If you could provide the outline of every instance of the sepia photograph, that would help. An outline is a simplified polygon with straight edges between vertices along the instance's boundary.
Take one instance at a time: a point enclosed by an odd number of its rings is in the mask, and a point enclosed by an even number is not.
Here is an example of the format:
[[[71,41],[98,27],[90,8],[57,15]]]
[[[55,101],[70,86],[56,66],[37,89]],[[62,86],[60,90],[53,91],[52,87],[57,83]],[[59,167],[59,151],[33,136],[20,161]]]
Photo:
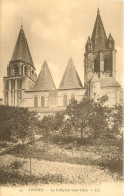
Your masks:
[[[122,196],[124,193],[123,180],[123,142],[124,120],[123,116],[124,100],[124,1],[100,0],[13,0],[0,0],[0,80],[0,195],[3,196],[42,196],[59,196]]]

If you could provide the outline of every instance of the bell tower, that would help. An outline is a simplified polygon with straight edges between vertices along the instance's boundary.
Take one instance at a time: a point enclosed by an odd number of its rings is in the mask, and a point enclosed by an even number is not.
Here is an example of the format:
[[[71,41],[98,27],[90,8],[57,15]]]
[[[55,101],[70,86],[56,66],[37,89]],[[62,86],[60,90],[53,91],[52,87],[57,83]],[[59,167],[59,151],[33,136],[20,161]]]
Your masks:
[[[30,90],[34,85],[36,81],[37,77],[35,72],[35,68],[33,62],[28,45],[23,28],[22,24],[21,27],[18,37],[13,54],[11,59],[7,68],[7,77],[5,77],[3,78],[4,88],[3,90],[4,94],[4,104],[6,105],[15,106],[19,106],[19,105],[23,99],[25,90]]]
[[[89,36],[85,47],[84,62],[84,83],[85,87],[87,87],[88,83],[92,78],[94,73],[97,74],[98,78],[111,77],[117,78],[116,77],[116,68],[115,55],[116,57],[115,43],[113,38],[111,34],[110,33],[107,39],[106,33],[101,19],[99,8],[97,11],[97,15],[93,31],[91,38]]]

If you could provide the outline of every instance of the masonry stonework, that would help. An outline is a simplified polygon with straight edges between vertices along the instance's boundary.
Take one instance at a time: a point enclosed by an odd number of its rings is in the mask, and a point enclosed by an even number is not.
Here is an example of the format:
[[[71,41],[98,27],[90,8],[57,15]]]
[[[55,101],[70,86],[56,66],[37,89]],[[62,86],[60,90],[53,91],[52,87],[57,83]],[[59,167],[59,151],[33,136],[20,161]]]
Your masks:
[[[19,34],[15,48],[11,59],[7,68],[7,76],[3,78],[4,87],[3,91],[4,95],[4,104],[6,105],[22,107],[27,107],[31,110],[34,110],[45,114],[54,112],[65,109],[72,99],[80,101],[85,97],[89,99],[94,99],[96,102],[98,98],[104,95],[108,95],[108,106],[112,106],[116,104],[123,104],[123,90],[120,85],[116,80],[116,55],[115,42],[111,34],[107,37],[101,18],[99,10],[98,9],[96,19],[91,39],[89,35],[85,46],[84,63],[84,88],[80,79],[73,62],[72,58],[70,58],[66,68],[65,72],[57,90],[48,66],[45,60],[37,79],[36,71],[30,52],[26,38],[24,32],[22,25]]]

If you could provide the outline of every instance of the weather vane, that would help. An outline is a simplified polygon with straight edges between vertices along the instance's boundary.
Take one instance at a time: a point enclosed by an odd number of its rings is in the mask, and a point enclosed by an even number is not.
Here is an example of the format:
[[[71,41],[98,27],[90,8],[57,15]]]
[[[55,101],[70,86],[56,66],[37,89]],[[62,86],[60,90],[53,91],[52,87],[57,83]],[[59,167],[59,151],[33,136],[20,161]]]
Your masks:
[[[21,20],[21,27],[23,27],[22,22],[22,17]]]

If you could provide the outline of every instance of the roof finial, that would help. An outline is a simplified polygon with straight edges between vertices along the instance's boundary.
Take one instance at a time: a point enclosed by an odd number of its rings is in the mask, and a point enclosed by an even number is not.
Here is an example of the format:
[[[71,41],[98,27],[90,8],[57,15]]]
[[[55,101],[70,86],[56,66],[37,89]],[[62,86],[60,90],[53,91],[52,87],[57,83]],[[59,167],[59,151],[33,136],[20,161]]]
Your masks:
[[[101,12],[99,10],[99,4],[98,2],[98,6],[97,13]]]
[[[21,20],[21,28],[23,28],[22,21],[22,17]]]

